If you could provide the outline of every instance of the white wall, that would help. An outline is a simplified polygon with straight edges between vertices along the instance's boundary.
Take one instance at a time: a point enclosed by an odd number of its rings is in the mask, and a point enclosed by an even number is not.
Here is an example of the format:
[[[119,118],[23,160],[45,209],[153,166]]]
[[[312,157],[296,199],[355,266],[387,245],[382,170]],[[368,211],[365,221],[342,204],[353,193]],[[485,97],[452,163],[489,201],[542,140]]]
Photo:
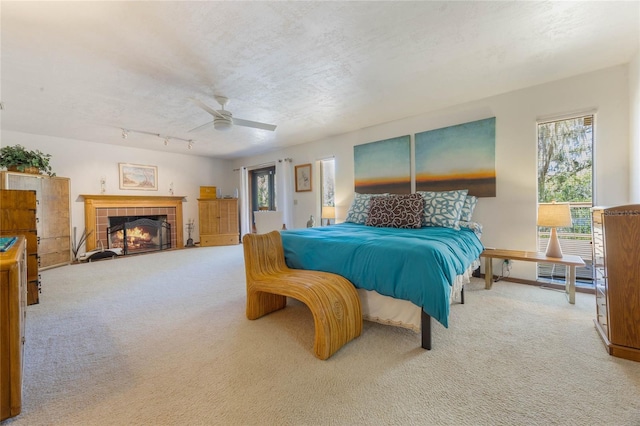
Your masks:
[[[197,200],[200,186],[219,186],[225,194],[231,194],[237,183],[232,178],[231,162],[195,156],[140,149],[45,136],[2,130],[2,145],[11,145],[20,144],[31,150],[36,149],[52,155],[51,164],[56,176],[70,177],[72,229],[76,226],[79,234],[84,228],[84,204],[79,194],[100,194],[101,187],[100,182],[101,176],[106,178],[106,195],[169,195],[170,184],[173,183],[174,195],[186,197],[183,203],[183,220],[194,219],[197,225],[193,237],[198,242],[198,213]],[[118,163],[128,163],[158,166],[158,191],[119,190],[119,170]],[[184,238],[186,243],[187,234],[185,229]]]
[[[629,93],[630,105],[629,109],[630,113],[630,168],[631,172],[630,181],[630,202],[640,205],[640,50],[629,65]]]
[[[336,204],[338,222],[344,219],[353,196],[354,186],[353,146],[397,136],[405,135],[496,116],[496,153],[497,197],[480,199],[473,218],[484,225],[483,241],[486,246],[524,250],[536,250],[537,159],[536,122],[537,118],[588,110],[596,110],[595,182],[596,186],[594,204],[611,205],[627,203],[629,199],[630,164],[629,160],[629,87],[628,66],[619,66],[603,70],[436,111],[285,149],[270,154],[234,160],[235,167],[250,166],[291,156],[294,165],[308,163],[333,155],[336,160]],[[312,192],[295,193],[294,221],[295,227],[303,227],[310,214],[319,213],[319,200],[318,185],[314,183]],[[535,263],[515,262],[510,276],[535,280]]]

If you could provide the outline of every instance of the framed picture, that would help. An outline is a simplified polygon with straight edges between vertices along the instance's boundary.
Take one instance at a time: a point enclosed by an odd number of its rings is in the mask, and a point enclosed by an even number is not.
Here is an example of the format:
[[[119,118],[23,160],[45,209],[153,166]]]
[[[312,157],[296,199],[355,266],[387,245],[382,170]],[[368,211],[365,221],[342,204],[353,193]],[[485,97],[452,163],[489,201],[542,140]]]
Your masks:
[[[311,177],[312,165],[310,164],[305,164],[301,165],[295,166],[295,191],[299,192],[312,191],[312,175]]]
[[[120,189],[147,190],[158,190],[157,173],[157,166],[151,166],[123,163],[119,163],[119,185]]]

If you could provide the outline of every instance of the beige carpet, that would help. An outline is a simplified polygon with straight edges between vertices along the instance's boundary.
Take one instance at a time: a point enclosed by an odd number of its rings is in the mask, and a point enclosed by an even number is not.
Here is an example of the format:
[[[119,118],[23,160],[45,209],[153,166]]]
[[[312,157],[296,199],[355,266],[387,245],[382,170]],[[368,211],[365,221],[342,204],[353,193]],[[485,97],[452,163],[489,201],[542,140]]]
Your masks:
[[[43,272],[41,303],[28,308],[23,414],[3,425],[430,425],[640,425],[640,363],[609,357],[593,326],[595,297],[578,292],[575,305],[568,304],[563,293],[500,281],[489,291],[483,290],[483,282],[475,279],[466,292],[466,305],[453,305],[449,330],[434,323],[434,349],[428,352],[419,347],[420,336],[405,330],[366,322],[362,336],[346,345],[326,362],[313,357],[313,319],[305,306],[293,300],[286,309],[252,322],[244,317],[244,272],[241,246],[187,249],[63,267]]]

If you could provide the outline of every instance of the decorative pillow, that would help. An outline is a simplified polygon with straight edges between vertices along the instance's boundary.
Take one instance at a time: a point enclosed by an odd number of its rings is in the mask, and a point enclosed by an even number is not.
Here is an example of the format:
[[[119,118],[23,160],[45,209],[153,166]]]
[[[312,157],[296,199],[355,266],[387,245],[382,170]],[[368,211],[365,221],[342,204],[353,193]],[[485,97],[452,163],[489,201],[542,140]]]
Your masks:
[[[405,195],[391,195],[383,197],[372,197],[370,201],[370,207],[368,216],[365,224],[368,226],[379,227],[406,228],[411,228],[413,229],[422,227],[422,219],[424,208],[424,200],[420,194],[409,194]]]
[[[447,227],[455,229],[459,229],[459,222],[462,209],[468,190],[458,190],[438,192],[430,191],[417,191],[425,199],[424,211],[423,226],[438,226]]]
[[[472,230],[478,237],[479,238],[481,238],[483,229],[483,226],[477,222],[467,221],[460,220],[459,223],[460,228],[467,228]]]
[[[478,197],[467,195],[465,199],[464,204],[461,211],[460,220],[463,221],[470,222],[472,219],[472,215],[478,201]]]
[[[369,202],[372,197],[383,196],[387,196],[389,193],[381,194],[363,194],[355,193],[354,199],[349,209],[346,217],[345,222],[350,222],[360,224],[365,224],[367,217],[369,213]]]

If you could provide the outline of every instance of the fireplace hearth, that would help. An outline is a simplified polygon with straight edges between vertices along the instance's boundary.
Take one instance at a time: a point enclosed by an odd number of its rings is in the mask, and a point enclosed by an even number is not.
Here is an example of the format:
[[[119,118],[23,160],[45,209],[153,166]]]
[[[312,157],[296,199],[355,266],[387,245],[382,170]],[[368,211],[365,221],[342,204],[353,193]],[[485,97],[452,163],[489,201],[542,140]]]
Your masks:
[[[171,247],[171,226],[167,221],[167,216],[117,216],[108,218],[110,226],[106,229],[108,245],[109,248],[122,248],[124,255],[164,250]]]
[[[184,200],[184,196],[163,196],[111,195],[102,194],[98,195],[83,194],[85,213],[85,229],[87,234],[86,247],[87,252],[108,246],[106,229],[111,226],[108,218],[119,216],[167,216],[167,222],[171,225],[170,238],[172,249],[182,248],[184,244],[183,235],[183,221],[182,204]]]

